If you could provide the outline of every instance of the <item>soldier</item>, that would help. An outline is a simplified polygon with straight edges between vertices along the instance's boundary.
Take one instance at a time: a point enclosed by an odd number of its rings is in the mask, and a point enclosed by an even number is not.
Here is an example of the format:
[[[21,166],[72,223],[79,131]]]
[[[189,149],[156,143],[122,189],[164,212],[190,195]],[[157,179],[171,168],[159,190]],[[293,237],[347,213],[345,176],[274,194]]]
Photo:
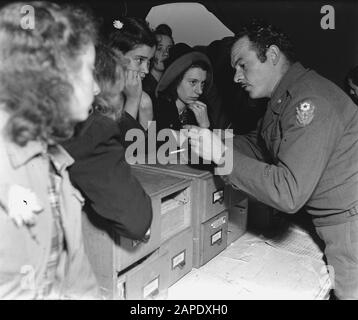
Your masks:
[[[236,187],[266,204],[286,213],[294,213],[303,207],[312,217],[317,233],[325,241],[325,254],[329,265],[333,267],[335,274],[334,293],[338,299],[358,299],[358,128],[358,110],[352,101],[338,86],[295,61],[293,48],[287,35],[273,26],[262,22],[253,22],[238,33],[231,51],[231,62],[236,71],[234,81],[240,84],[249,94],[251,98],[270,98],[263,120],[259,123],[256,131],[244,136],[234,137],[233,159],[224,159],[228,147],[224,146],[220,138],[207,129],[190,126],[188,135],[191,139],[192,150],[207,160],[211,160],[220,166],[226,161],[233,161],[233,171],[223,178]]]

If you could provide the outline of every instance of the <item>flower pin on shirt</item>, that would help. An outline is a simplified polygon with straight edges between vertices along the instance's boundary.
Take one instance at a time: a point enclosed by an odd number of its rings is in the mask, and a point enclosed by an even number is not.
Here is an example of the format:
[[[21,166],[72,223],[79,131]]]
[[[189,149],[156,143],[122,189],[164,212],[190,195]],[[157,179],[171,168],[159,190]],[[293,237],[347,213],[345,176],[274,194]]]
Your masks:
[[[23,187],[18,185],[12,185],[9,190],[8,197],[8,214],[10,218],[14,221],[16,225],[20,227],[24,225],[30,226],[35,224],[36,220],[37,214],[41,212],[43,209],[39,203],[35,193],[29,189]]]
[[[301,103],[296,108],[296,122],[298,126],[303,127],[308,126],[306,125],[310,124],[314,117],[314,113],[315,107],[310,101],[305,101]]]
[[[116,29],[120,29],[119,30],[123,28],[123,23],[119,20],[115,20],[113,21],[113,25]]]

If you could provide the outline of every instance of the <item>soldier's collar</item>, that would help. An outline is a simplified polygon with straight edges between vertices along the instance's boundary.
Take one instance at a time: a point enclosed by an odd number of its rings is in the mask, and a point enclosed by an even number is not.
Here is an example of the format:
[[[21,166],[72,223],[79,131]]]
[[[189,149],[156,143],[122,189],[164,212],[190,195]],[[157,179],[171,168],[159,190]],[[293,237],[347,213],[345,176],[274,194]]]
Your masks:
[[[304,68],[301,63],[297,62],[292,64],[286,73],[284,74],[276,88],[270,100],[271,107],[275,111],[279,111],[281,108],[283,100],[287,97],[287,94],[292,94],[292,91],[297,80],[304,74],[309,70]]]

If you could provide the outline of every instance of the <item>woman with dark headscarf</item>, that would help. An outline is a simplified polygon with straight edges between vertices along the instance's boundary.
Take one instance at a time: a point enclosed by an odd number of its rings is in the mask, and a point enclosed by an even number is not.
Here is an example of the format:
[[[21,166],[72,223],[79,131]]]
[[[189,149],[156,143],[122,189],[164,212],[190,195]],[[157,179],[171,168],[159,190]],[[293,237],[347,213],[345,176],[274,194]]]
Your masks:
[[[166,62],[167,67],[157,86],[156,91],[157,100],[154,106],[154,113],[158,130],[166,128],[176,130],[182,129],[184,125],[191,124],[197,125],[204,128],[210,127],[210,122],[208,114],[207,105],[205,102],[205,96],[212,84],[212,69],[210,61],[206,55],[198,51],[194,50],[184,43],[180,43],[173,46],[169,53],[169,58]]]

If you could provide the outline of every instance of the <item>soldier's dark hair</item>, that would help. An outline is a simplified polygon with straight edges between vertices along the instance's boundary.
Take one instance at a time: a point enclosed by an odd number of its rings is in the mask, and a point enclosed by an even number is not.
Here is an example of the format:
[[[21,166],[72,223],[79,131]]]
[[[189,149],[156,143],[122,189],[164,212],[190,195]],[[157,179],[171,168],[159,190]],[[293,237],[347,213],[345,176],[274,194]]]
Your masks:
[[[252,49],[256,51],[258,59],[262,62],[265,62],[267,58],[266,53],[267,49],[272,45],[276,45],[285,56],[290,63],[296,62],[296,55],[295,57],[294,47],[288,35],[279,28],[270,24],[265,21],[257,19],[253,19],[250,23],[242,27],[235,35],[235,42],[241,38],[247,36],[250,41],[252,45]]]

